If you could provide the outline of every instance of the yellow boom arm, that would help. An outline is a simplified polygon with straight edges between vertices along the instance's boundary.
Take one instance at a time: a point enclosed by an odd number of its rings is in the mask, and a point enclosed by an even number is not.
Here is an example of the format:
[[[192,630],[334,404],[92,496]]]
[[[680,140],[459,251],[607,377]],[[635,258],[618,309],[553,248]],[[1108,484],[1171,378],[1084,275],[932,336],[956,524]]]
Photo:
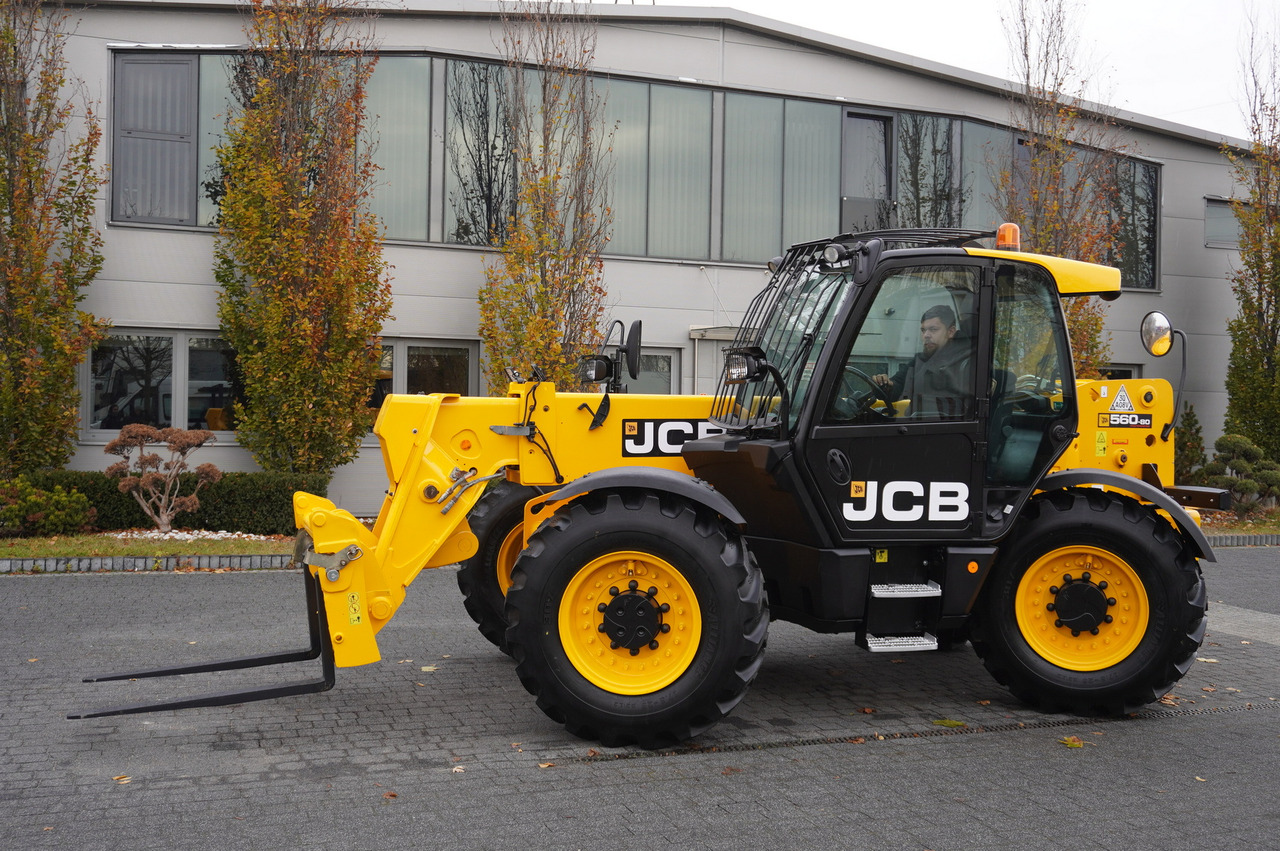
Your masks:
[[[593,428],[603,398],[595,394],[560,394],[548,383],[513,384],[506,398],[481,398],[452,395],[392,395],[384,402],[375,426],[390,487],[373,530],[325,498],[301,492],[294,495],[295,522],[310,541],[304,558],[321,587],[337,667],[366,664],[380,659],[375,636],[403,602],[405,590],[423,569],[456,563],[474,555],[478,546],[465,517],[484,491],[484,483],[498,476],[527,485],[558,486],[590,472],[626,464],[689,472],[678,451],[682,440],[706,433],[711,399],[705,396],[620,395],[609,397],[608,415]],[[572,446],[574,451],[556,455],[559,446]]]

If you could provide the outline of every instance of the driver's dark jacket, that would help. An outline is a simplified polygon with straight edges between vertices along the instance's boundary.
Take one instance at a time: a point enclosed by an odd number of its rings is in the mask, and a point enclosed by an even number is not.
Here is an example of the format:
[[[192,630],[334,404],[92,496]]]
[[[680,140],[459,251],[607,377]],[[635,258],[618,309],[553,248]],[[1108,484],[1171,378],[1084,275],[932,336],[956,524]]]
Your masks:
[[[910,401],[910,414],[923,417],[960,418],[969,416],[972,412],[972,361],[970,347],[963,342],[953,339],[927,358],[918,353],[912,362],[900,369],[893,379],[895,388],[901,387],[900,397]]]

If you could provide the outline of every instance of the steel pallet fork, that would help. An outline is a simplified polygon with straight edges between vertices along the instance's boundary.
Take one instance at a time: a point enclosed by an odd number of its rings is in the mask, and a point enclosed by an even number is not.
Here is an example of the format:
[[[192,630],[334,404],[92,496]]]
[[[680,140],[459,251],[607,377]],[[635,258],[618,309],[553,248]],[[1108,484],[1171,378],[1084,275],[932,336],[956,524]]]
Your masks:
[[[335,682],[334,655],[325,615],[324,597],[320,590],[318,577],[309,570],[304,570],[305,589],[310,638],[310,646],[304,649],[180,666],[88,677],[82,682],[99,682],[151,678],[243,669],[310,660],[321,658],[321,678],[282,685],[216,693],[168,701],[114,707],[68,715],[68,719],[82,719],[151,712],[162,710],[220,706],[330,690]],[[294,558],[299,564],[302,558]]]

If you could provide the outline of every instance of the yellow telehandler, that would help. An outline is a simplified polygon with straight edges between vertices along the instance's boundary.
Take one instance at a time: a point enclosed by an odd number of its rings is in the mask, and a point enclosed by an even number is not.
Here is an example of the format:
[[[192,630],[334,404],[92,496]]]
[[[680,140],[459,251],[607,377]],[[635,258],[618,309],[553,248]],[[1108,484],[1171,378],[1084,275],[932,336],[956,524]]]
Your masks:
[[[293,498],[313,639],[303,651],[114,676],[155,676],[321,658],[323,676],[306,683],[86,713],[80,717],[239,702],[329,688],[336,668],[378,661],[377,637],[422,569],[457,564],[466,607],[486,637],[514,657],[520,679],[546,713],[573,733],[612,745],[665,746],[694,736],[726,716],[743,697],[761,665],[770,619],[784,619],[824,633],[850,632],[871,652],[927,651],[968,640],[997,680],[1031,705],[1085,713],[1130,711],[1160,696],[1190,666],[1204,634],[1206,597],[1199,561],[1214,559],[1195,511],[1227,507],[1223,492],[1174,486],[1172,430],[1177,407],[1170,383],[1152,379],[1076,381],[1060,299],[1121,292],[1117,269],[1017,251],[1015,227],[995,233],[955,229],[876,231],[799,244],[771,263],[771,281],[749,306],[714,397],[622,394],[621,372],[636,375],[640,346],[638,322],[616,347],[584,363],[601,393],[562,393],[538,376],[513,378],[505,398],[390,395],[375,424],[390,487],[372,529],[325,498],[301,492]],[[1140,329],[1149,352],[1164,356],[1177,333],[1162,314],[1152,313]]]

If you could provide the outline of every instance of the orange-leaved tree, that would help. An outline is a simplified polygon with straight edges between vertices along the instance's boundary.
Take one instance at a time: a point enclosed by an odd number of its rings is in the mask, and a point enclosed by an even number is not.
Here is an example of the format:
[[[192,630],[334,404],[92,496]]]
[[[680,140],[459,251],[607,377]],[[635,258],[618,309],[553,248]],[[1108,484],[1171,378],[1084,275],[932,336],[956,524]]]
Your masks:
[[[600,255],[608,239],[612,219],[608,201],[610,171],[610,137],[603,125],[603,101],[591,75],[597,36],[596,22],[573,3],[522,1],[504,15],[504,47],[508,63],[502,113],[509,120],[515,156],[515,213],[510,217],[500,255],[485,263],[486,284],[480,289],[480,334],[486,350],[486,378],[491,393],[506,392],[505,367],[528,370],[536,365],[561,388],[579,389],[578,357],[601,344],[606,292]]]
[[[223,179],[215,274],[221,286],[219,313],[224,335],[234,349],[244,394],[234,407],[237,437],[265,470],[329,474],[353,457],[372,420],[366,401],[375,382],[381,350],[379,333],[392,305],[386,266],[381,256],[379,223],[367,207],[376,172],[369,140],[364,137],[366,87],[376,59],[364,34],[368,23],[355,0],[252,0],[248,49],[234,62],[234,101],[218,156]]]
[[[1016,88],[1009,101],[1016,139],[1013,153],[992,162],[994,190],[993,203],[1002,219],[1020,224],[1024,250],[1094,262],[1107,262],[1116,250],[1121,223],[1117,216],[1117,166],[1124,149],[1117,141],[1114,120],[1096,109],[1086,110],[1083,95],[1085,83],[1078,67],[1079,40],[1070,0],[1016,0],[1004,22],[1011,51]],[[1076,376],[1095,379],[1110,359],[1110,343],[1104,334],[1105,306],[1097,297],[1077,297],[1063,300],[1071,341]]]
[[[79,104],[63,90],[76,87],[68,78],[64,53],[67,17],[59,5],[32,0],[6,0],[0,7],[0,443],[0,479],[66,463],[77,431],[79,394],[76,368],[105,328],[80,307],[84,291],[102,266],[101,239],[94,222],[94,204],[103,178],[94,158],[102,133],[90,103]]]

